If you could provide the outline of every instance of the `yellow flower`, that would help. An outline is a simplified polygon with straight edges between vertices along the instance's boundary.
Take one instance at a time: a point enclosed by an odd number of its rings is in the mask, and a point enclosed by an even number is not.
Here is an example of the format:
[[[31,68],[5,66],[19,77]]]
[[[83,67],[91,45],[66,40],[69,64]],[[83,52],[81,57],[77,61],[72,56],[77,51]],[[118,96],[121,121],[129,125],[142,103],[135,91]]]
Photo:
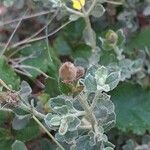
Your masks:
[[[83,9],[82,8],[85,4],[85,0],[72,0],[73,4],[73,8],[79,10]]]

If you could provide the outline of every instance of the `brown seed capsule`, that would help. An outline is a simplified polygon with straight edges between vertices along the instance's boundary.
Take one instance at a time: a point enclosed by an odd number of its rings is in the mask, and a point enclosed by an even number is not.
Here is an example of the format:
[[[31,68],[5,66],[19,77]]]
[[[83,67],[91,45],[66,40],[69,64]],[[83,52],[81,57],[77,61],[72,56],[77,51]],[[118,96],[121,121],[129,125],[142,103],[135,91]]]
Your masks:
[[[78,79],[82,77],[85,73],[85,69],[83,67],[79,66],[75,67],[77,68],[77,72],[76,77]]]
[[[74,65],[74,64],[70,62],[66,62],[64,63],[63,63],[59,70],[59,75],[61,79],[62,79],[64,83],[70,83],[76,80],[77,69]]]
[[[5,103],[13,104],[17,104],[19,100],[18,95],[19,94],[13,93],[10,91],[6,91],[8,92],[4,92],[0,94],[0,103],[7,102]]]

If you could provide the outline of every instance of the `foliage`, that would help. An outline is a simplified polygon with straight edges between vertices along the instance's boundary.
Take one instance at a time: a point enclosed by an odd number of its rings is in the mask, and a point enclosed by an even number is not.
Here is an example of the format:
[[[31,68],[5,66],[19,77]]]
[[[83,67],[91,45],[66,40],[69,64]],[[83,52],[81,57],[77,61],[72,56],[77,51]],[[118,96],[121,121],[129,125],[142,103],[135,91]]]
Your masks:
[[[146,130],[150,131],[150,121],[148,115],[149,117],[149,102],[150,92],[147,88],[147,90],[143,90],[139,85],[134,85],[127,83],[125,83],[121,85],[116,89],[117,91],[117,95],[115,90],[111,93],[113,102],[114,102],[117,115],[117,124],[116,122],[117,127],[125,132],[131,131],[134,133],[143,135],[144,134]],[[129,122],[127,125],[126,122]],[[126,94],[127,93],[129,94]]]
[[[143,135],[150,132],[150,122],[149,118],[150,114],[149,108],[150,86],[150,69],[149,22],[149,1],[132,0],[120,1],[94,0],[35,0],[31,1],[19,0],[2,0],[0,7],[0,15],[1,19],[0,24],[0,105],[0,149],[10,149],[17,150],[36,149],[35,145],[40,149],[44,150],[51,149],[74,149],[78,150],[82,149],[91,150],[112,150],[116,148],[114,144],[110,142],[112,136],[116,140],[115,134],[111,133],[110,129],[114,127],[118,129],[118,142],[121,137],[121,131],[125,134]],[[143,149],[149,148],[149,140],[148,136],[144,136],[140,144],[133,139],[127,141],[123,148],[124,150],[131,149]],[[21,19],[15,19],[16,14]],[[119,149],[117,145],[116,149]]]

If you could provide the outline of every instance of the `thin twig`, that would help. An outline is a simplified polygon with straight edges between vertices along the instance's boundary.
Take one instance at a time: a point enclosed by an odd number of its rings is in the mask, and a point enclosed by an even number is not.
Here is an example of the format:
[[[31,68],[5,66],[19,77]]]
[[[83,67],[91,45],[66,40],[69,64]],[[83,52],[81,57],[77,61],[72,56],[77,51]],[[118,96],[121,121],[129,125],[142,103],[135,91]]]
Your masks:
[[[48,27],[46,26],[49,26],[50,22],[51,23],[58,13],[58,9],[55,13],[45,26],[43,27],[34,34],[25,40],[28,40],[26,41],[30,40],[35,37],[39,34],[44,30]]]
[[[50,48],[49,41],[48,37],[46,37],[46,43],[47,47],[48,57],[50,61],[51,62],[52,62],[52,58],[50,52]],[[47,36],[48,34],[48,25],[45,29],[45,35]]]
[[[55,34],[59,31],[73,21],[70,20],[64,24],[54,31],[53,32],[48,34],[49,35],[46,35],[36,38],[30,40],[26,39],[15,44],[11,46],[11,48],[15,48],[21,45],[34,42],[41,40],[42,40]]]
[[[27,16],[24,16],[22,19],[23,20],[24,20],[36,17],[49,14],[51,12],[49,11],[44,11],[39,13],[38,13]],[[0,27],[8,24],[12,24],[12,23],[20,21],[21,19],[22,18],[18,18],[13,20],[7,21],[5,22],[0,24]]]
[[[106,2],[114,5],[122,5],[124,2],[124,0],[121,0],[121,2],[117,2],[109,0],[106,0]]]
[[[9,45],[16,32],[20,25],[23,19],[23,17],[22,17],[18,23],[15,29],[11,35],[8,41],[5,46],[0,55],[0,59],[2,57]],[[28,10],[24,13],[24,15],[22,16],[25,16]]]
[[[23,68],[35,70],[40,73],[45,77],[48,78],[52,78],[49,76],[41,70],[35,67],[26,65],[16,65],[15,68],[21,68],[19,69]]]
[[[8,90],[13,92],[13,91],[1,78],[0,80],[0,84]]]
[[[89,16],[94,7],[95,7],[97,0],[93,0],[92,4],[88,11],[87,10],[86,16]]]
[[[75,14],[81,17],[84,17],[84,14],[80,12],[70,8],[65,5],[64,7],[65,7],[67,11],[73,14]]]
[[[54,138],[56,137],[53,137],[53,136],[41,122],[33,115],[33,118],[38,125],[44,130],[47,134],[58,146],[61,150],[65,150],[61,144]]]

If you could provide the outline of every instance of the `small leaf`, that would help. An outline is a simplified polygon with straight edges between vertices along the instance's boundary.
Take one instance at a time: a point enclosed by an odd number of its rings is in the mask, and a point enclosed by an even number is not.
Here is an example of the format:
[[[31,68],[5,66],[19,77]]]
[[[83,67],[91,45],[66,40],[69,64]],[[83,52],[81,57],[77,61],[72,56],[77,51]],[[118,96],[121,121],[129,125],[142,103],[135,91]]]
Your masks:
[[[17,130],[21,130],[21,129],[25,128],[25,127],[28,123],[31,117],[30,113],[29,115],[23,115],[25,116],[18,115],[16,114],[15,118],[13,120],[12,125],[13,129]]]
[[[94,30],[92,29],[89,30],[87,27],[83,30],[83,38],[85,42],[88,46],[92,46],[93,42],[93,40],[97,40],[96,39],[96,34]],[[94,38],[95,39],[93,39],[93,38]]]
[[[52,127],[52,125],[54,123],[54,124],[59,124],[60,125],[60,116],[55,114],[48,113],[45,118],[44,118],[45,122],[47,124],[48,127]],[[52,120],[54,118],[54,120]],[[51,120],[53,121],[51,122]],[[51,124],[51,123],[53,123]],[[59,123],[58,122],[59,122]],[[55,125],[54,125],[55,126]],[[56,125],[57,126],[57,125]]]
[[[60,116],[56,116],[52,118],[49,123],[53,126],[59,126],[61,122],[61,117]]]
[[[11,85],[13,89],[18,89],[20,83],[20,79],[15,72],[7,63],[5,60],[5,58],[1,57],[0,60],[0,79],[4,81],[8,86]]]
[[[46,138],[42,138],[40,141],[41,149],[44,150],[56,150],[57,148],[56,144],[54,143],[50,140]],[[34,145],[33,144],[33,146],[34,146]],[[34,150],[34,147],[33,148]]]
[[[54,47],[59,55],[63,56],[66,55],[70,55],[72,50],[69,44],[63,36],[58,36],[55,41],[54,46]]]
[[[27,149],[24,143],[20,141],[16,140],[12,145],[12,150],[27,150]]]
[[[53,110],[54,111],[59,114],[62,115],[64,115],[68,113],[68,107],[65,105],[64,105],[60,107],[54,107]]]
[[[74,115],[73,121],[69,122],[68,125],[68,131],[73,131],[77,130],[77,129],[81,123],[80,119],[75,116]]]
[[[120,72],[113,72],[109,74],[106,80],[106,84],[108,84],[110,88],[110,90],[113,90],[118,84],[120,80]]]
[[[61,135],[65,135],[66,131],[67,133],[68,128],[68,124],[66,119],[62,119],[61,122],[59,129],[59,134]]]
[[[48,64],[50,64],[48,52],[48,50],[46,46],[46,42],[41,40],[42,41],[40,41],[33,43],[30,45],[22,49],[20,58],[22,56],[29,57],[28,59],[24,60],[21,64],[21,66],[25,66],[22,68],[31,75],[32,75],[33,78],[35,78],[42,73],[36,70],[39,69],[44,72],[47,72],[48,70]],[[37,69],[32,69],[35,68]],[[29,69],[28,67],[29,65]],[[31,69],[30,67],[31,65]]]
[[[95,92],[97,88],[96,79],[90,74],[88,74],[85,78],[84,83],[86,87],[87,90],[91,92]]]
[[[91,13],[91,15],[97,18],[101,18],[99,17],[103,16],[104,12],[105,14],[105,9],[101,3],[97,2],[97,3]]]
[[[32,93],[32,90],[30,86],[26,81],[22,81],[21,86],[21,90],[20,88],[19,94],[22,99],[22,100],[26,100],[28,96]]]
[[[26,128],[23,129],[18,131],[17,130],[13,131],[14,135],[16,138],[17,139],[25,142],[28,141],[29,141],[38,137],[39,135],[40,137],[40,132],[39,127],[34,120],[32,120],[27,124]]]
[[[107,68],[106,68],[103,66],[102,66],[96,71],[95,76],[97,83],[97,85],[102,85],[102,87],[105,83],[108,75],[108,71]]]
[[[51,108],[57,107],[61,107],[61,106],[65,105],[65,99],[63,97],[59,96],[52,98],[49,100],[49,103]]]
[[[117,45],[119,46],[123,46],[123,45],[125,42],[125,36],[123,32],[123,30],[119,30],[116,32],[118,36],[118,40]]]

